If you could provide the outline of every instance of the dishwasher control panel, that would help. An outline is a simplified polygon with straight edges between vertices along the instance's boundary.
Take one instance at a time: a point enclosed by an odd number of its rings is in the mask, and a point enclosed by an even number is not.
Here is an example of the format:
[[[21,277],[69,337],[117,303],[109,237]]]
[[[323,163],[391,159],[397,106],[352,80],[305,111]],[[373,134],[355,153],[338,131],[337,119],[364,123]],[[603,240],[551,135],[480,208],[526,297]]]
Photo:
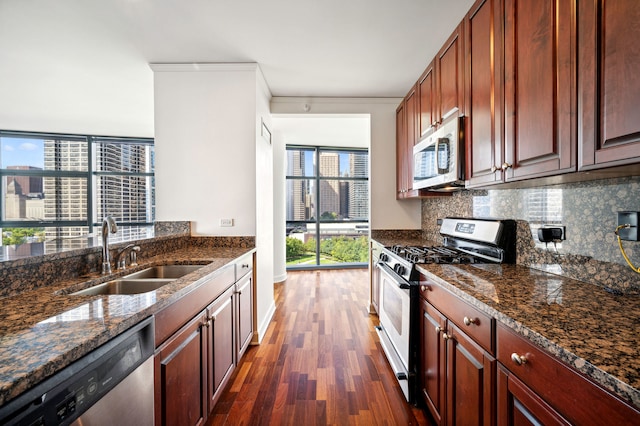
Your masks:
[[[7,425],[68,425],[98,401],[153,354],[153,318],[148,318],[75,362],[12,401],[0,408],[0,424]]]

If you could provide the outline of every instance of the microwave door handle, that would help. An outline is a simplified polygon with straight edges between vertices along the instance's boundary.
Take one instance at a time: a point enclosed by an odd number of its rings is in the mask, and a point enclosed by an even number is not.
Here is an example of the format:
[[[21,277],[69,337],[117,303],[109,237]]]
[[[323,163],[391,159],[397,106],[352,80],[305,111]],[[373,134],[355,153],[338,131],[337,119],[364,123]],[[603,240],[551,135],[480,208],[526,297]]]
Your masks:
[[[436,163],[438,174],[445,174],[449,172],[450,156],[450,143],[448,138],[437,138],[436,143],[435,149],[436,155]],[[446,164],[442,165],[441,163],[440,148],[441,143],[445,147],[446,151],[446,159],[445,157]]]

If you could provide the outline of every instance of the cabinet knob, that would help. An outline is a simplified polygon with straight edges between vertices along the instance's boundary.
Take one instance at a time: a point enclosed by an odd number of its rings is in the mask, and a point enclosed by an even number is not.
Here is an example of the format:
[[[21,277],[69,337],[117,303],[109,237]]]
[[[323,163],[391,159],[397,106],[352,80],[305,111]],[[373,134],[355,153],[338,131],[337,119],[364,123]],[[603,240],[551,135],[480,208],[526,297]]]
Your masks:
[[[434,127],[439,123],[437,121],[433,121],[431,125],[433,127]]]
[[[490,170],[491,170],[492,173],[494,173],[500,169],[495,165],[493,165]]]
[[[442,336],[443,340],[447,341],[447,340],[451,339],[451,336],[449,334],[445,333],[443,333]]]
[[[511,356],[512,361],[518,365],[522,365],[528,362],[525,355],[520,355],[516,353],[512,353]]]
[[[204,321],[204,325],[207,327],[210,327],[212,322],[212,318],[208,317],[210,318],[207,318],[205,322]]]
[[[506,171],[508,169],[512,167],[512,165],[506,162],[504,162],[501,167],[502,171]]]
[[[470,318],[465,316],[463,320],[464,324],[467,326],[469,326],[473,324],[477,324],[478,322],[477,318]]]
[[[430,290],[430,288],[429,287],[425,285],[421,285],[421,287],[420,287],[422,292],[425,292]]]
[[[242,264],[241,267],[244,268],[249,268],[249,265],[247,264]]]
[[[435,330],[438,335],[443,329],[438,325],[439,326],[435,326]]]

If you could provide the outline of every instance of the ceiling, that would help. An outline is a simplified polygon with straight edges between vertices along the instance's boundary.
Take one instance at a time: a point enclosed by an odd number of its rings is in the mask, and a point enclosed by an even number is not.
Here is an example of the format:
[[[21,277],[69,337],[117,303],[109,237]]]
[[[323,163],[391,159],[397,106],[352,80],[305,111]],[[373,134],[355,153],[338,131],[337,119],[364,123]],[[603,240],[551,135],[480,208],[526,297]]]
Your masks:
[[[11,100],[15,108],[10,111],[0,109],[0,118],[26,109],[37,115],[47,104],[59,106],[49,112],[74,106],[74,114],[101,114],[103,120],[128,114],[139,115],[141,120],[153,120],[153,74],[147,64],[153,62],[258,62],[273,96],[338,97],[400,97],[404,95],[472,4],[472,0],[211,0],[0,0],[0,98]]]

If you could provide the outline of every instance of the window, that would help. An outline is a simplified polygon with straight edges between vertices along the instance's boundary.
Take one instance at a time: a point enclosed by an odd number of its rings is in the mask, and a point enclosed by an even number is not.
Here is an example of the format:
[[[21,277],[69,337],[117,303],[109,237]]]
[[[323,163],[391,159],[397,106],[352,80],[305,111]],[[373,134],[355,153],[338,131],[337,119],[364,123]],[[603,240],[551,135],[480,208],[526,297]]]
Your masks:
[[[315,268],[321,265],[355,265],[359,266],[368,262],[369,204],[368,165],[368,150],[287,146],[287,169],[286,186],[287,194],[286,226],[287,266],[291,268]]]
[[[0,131],[0,175],[2,191],[0,199],[0,225],[2,229],[3,245],[31,242],[44,242],[60,248],[75,248],[74,244],[81,244],[76,237],[84,237],[93,233],[93,228],[101,223],[103,216],[112,215],[120,227],[115,239],[130,239],[146,235],[154,220],[154,148],[152,139],[121,138],[80,135],[55,134]]]

